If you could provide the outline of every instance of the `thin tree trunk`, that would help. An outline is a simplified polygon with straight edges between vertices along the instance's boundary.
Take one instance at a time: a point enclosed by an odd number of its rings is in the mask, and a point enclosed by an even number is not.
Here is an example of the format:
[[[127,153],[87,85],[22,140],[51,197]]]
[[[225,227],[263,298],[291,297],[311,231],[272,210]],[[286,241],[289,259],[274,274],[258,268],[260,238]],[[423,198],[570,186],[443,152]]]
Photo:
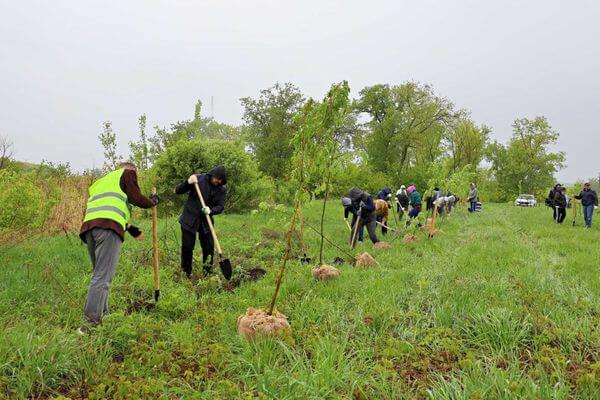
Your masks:
[[[295,227],[296,209],[294,209],[291,216],[290,223],[290,228],[287,234],[287,241],[284,259],[277,278],[275,291],[272,298],[268,312],[268,315],[272,315],[280,288],[281,284],[285,271],[286,265],[290,255],[291,249],[291,237]]]
[[[323,260],[322,262],[323,257],[324,243],[324,220],[327,200],[329,192],[330,183],[331,175],[331,166],[330,166],[327,179],[325,191],[325,197],[323,202],[323,206],[322,210],[320,228],[320,246],[319,261],[319,265],[323,265]]]

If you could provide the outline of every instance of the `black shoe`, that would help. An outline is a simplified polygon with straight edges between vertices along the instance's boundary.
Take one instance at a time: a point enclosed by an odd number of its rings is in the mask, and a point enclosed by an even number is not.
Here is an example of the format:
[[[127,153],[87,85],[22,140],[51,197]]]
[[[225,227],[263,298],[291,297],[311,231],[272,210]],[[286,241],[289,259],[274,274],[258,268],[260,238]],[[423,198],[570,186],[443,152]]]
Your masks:
[[[212,265],[210,264],[204,264],[203,266],[204,276],[210,275],[212,272]]]

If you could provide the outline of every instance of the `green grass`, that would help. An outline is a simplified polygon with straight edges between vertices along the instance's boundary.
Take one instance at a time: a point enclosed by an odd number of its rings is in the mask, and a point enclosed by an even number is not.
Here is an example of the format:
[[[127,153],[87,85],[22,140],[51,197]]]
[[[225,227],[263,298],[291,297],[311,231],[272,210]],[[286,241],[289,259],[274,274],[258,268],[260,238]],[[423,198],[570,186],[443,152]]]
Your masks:
[[[244,398],[303,399],[342,398],[352,399],[413,398],[458,399],[589,399],[600,398],[600,219],[592,230],[582,228],[582,220],[557,227],[548,208],[519,209],[506,205],[486,204],[484,212],[470,216],[461,209],[441,223],[442,235],[410,244],[395,240],[390,250],[373,250],[369,244],[360,244],[354,252],[370,251],[382,266],[363,270],[344,264],[340,278],[325,284],[312,280],[308,266],[290,262],[277,307],[289,318],[293,331],[292,337],[247,342],[237,336],[236,323],[247,307],[268,307],[283,252],[283,239],[266,238],[263,228],[283,232],[288,226],[289,210],[217,217],[225,254],[240,268],[262,267],[269,272],[261,281],[244,283],[232,293],[225,290],[217,276],[193,284],[178,277],[179,226],[175,217],[159,221],[161,254],[161,298],[155,309],[125,314],[132,301],[151,298],[153,293],[151,251],[148,221],[141,223],[148,235],[145,242],[126,241],[111,290],[111,313],[91,337],[78,337],[74,331],[80,324],[90,270],[86,249],[75,236],[60,235],[0,247],[0,325],[0,398],[68,397],[73,398],[183,398],[187,399]],[[337,202],[328,209],[325,234],[346,249],[348,236]],[[305,212],[309,223],[316,227],[320,204],[314,203]],[[307,229],[310,256],[317,257],[317,235]],[[345,254],[326,244],[326,261]]]

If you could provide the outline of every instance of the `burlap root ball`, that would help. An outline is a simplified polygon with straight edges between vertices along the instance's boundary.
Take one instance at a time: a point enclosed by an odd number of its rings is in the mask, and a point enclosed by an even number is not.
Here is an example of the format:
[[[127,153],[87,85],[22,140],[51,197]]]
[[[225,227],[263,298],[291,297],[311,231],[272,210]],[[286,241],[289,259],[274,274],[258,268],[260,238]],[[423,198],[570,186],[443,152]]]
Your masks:
[[[410,243],[419,241],[419,237],[413,234],[408,234],[410,235],[406,235],[403,240],[404,243]]]
[[[339,276],[340,272],[337,268],[327,265],[320,265],[322,266],[312,268],[312,274],[314,278],[321,281],[325,281],[334,279]]]
[[[379,249],[386,249],[391,247],[391,245],[389,243],[385,242],[378,242],[374,244],[374,248]]]
[[[365,267],[376,266],[380,264],[369,254],[370,253],[365,252],[364,253],[356,257],[356,266],[359,267]]]
[[[257,336],[262,335],[266,335],[277,336],[289,332],[291,328],[286,316],[276,311],[272,315],[268,315],[266,311],[262,309],[257,309],[251,307],[247,309],[246,313],[238,318],[238,334],[247,339],[252,339]]]

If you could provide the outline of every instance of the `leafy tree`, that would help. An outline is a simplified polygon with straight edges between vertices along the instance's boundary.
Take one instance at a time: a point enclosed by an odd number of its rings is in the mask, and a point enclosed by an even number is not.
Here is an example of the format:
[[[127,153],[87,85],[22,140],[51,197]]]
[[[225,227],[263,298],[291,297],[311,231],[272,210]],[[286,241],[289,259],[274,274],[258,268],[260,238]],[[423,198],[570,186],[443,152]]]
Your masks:
[[[357,143],[364,148],[369,163],[375,171],[387,172],[398,176],[414,167],[423,169],[442,154],[441,142],[446,128],[455,117],[453,104],[446,99],[435,95],[430,86],[409,82],[398,86],[393,86],[380,84],[361,89],[359,98],[354,104],[356,112],[366,114],[369,118],[364,124],[366,134]]]
[[[445,139],[445,147],[449,157],[450,157],[449,172],[454,173],[462,169],[467,165],[478,166],[484,158],[489,138],[490,129],[485,126],[477,127],[470,119],[458,119],[455,123],[451,124],[446,132]]]
[[[215,166],[221,164],[225,166],[228,172],[228,189],[226,207],[227,212],[243,212],[256,208],[260,202],[268,198],[273,189],[270,181],[259,172],[255,159],[244,150],[244,143],[220,140],[205,140],[196,139],[189,141],[180,141],[174,144],[161,154],[153,166],[151,171],[153,176],[149,179],[156,183],[160,194],[164,201],[163,205],[174,210],[180,208],[185,200],[185,196],[179,196],[174,193],[174,188],[193,173],[207,172]]]
[[[496,142],[490,146],[490,159],[492,163],[492,168],[502,196],[501,200],[508,200],[520,193],[528,193],[542,195],[548,187],[552,186],[554,179],[554,173],[563,167],[565,156],[563,152],[550,152],[549,147],[556,144],[559,134],[552,129],[545,117],[537,117],[531,120],[526,118],[516,120],[513,124],[513,135],[507,146]]]
[[[234,140],[240,139],[243,135],[243,129],[215,121],[211,118],[201,116],[202,107],[202,102],[198,101],[195,106],[194,119],[192,120],[179,121],[173,124],[168,128],[155,127],[155,134],[149,139],[150,147],[150,161],[153,162],[165,151],[171,146],[182,140],[211,139]]]
[[[112,123],[109,121],[105,121],[103,124],[103,132],[99,135],[99,139],[104,149],[104,156],[105,160],[103,166],[104,172],[116,169],[122,161],[122,157],[117,154],[117,150],[116,135],[112,128]]]
[[[244,110],[243,118],[248,127],[248,139],[251,150],[256,157],[262,172],[276,179],[285,179],[289,174],[290,162],[293,152],[290,142],[297,127],[293,116],[298,112],[305,100],[299,89],[290,83],[281,84],[277,83],[272,87],[261,91],[259,99],[255,99],[247,97],[240,100]]]
[[[129,142],[130,152],[130,161],[134,163],[140,171],[144,171],[148,170],[150,162],[149,157],[149,152],[148,141],[146,131],[146,115],[144,114],[140,116],[138,121],[139,125],[140,135],[138,142],[131,141]]]

